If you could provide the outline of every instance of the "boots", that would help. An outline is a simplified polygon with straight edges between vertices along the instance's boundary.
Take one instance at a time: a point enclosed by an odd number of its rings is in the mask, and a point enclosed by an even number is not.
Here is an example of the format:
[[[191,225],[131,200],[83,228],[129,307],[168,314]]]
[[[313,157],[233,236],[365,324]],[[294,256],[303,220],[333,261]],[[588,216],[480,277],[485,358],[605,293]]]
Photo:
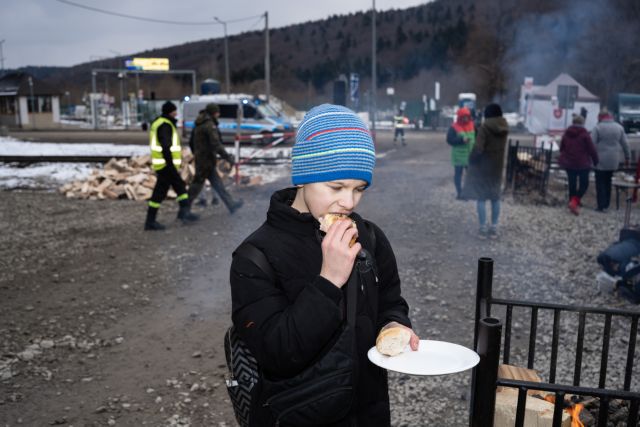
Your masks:
[[[177,219],[181,220],[185,224],[193,222],[198,220],[199,216],[195,214],[191,213],[190,207],[188,199],[180,200],[179,205],[179,210],[177,215]]]
[[[242,199],[238,199],[238,200],[232,203],[229,208],[230,214],[234,214],[239,208],[243,206],[243,201]]]
[[[157,230],[164,230],[165,226],[157,222],[156,220],[158,209],[150,206],[148,208],[146,222],[145,220],[144,230],[150,231]]]
[[[572,196],[568,205],[569,210],[575,215],[579,215],[579,210],[580,198],[577,196]]]

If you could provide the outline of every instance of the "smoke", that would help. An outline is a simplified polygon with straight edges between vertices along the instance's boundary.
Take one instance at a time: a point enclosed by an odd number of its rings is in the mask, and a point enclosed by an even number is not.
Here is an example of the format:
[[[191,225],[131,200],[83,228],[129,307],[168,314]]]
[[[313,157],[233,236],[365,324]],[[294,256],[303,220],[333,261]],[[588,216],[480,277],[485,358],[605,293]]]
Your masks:
[[[540,13],[531,12],[524,14],[514,24],[515,40],[506,43],[507,48],[504,64],[507,79],[507,87],[513,91],[518,91],[526,76],[534,77],[534,85],[547,84],[561,72],[568,72],[589,90],[606,99],[613,91],[625,85],[623,73],[625,68],[624,55],[635,51],[633,44],[633,34],[637,34],[638,23],[628,16],[629,9],[633,9],[629,1],[597,1],[570,0],[555,3],[552,10]],[[511,99],[518,93],[509,93]]]

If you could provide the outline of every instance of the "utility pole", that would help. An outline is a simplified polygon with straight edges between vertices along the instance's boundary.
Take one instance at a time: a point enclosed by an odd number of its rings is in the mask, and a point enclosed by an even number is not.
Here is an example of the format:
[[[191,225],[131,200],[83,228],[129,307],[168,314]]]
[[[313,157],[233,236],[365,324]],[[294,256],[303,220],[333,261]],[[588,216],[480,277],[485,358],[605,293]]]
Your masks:
[[[37,108],[34,96],[33,85],[33,80],[31,76],[28,76],[28,83],[30,90],[31,105],[32,121],[32,128],[35,128],[35,120],[37,109]]]
[[[268,104],[270,98],[270,45],[269,32],[268,15],[268,11],[265,11],[265,63],[265,85],[266,99]]]
[[[2,75],[4,71],[4,62],[3,49],[3,45],[5,41],[5,39],[1,40],[0,41],[0,75]]]
[[[372,0],[372,64],[372,68],[371,99],[371,120],[372,124],[371,131],[375,143],[375,137],[376,105],[376,92],[377,88],[376,57],[376,15],[375,0]]]
[[[230,93],[229,58],[228,45],[227,26],[227,22],[219,19],[218,17],[213,17],[216,21],[223,25],[224,31],[224,39],[225,61],[225,82],[227,97],[229,98]]]
[[[97,103],[96,97],[97,89],[97,81],[96,83],[97,76],[97,72],[92,70],[92,91],[90,95],[91,114],[93,127],[94,130],[98,130],[98,124]]]

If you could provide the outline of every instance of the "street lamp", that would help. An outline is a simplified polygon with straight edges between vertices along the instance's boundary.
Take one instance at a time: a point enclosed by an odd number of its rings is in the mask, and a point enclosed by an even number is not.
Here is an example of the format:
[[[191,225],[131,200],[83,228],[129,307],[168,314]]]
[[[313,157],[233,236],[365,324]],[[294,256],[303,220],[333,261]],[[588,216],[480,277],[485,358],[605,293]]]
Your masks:
[[[4,62],[3,49],[3,45],[6,40],[4,39],[2,40],[0,40],[0,76],[4,71]]]
[[[66,98],[66,115],[69,116],[70,116],[70,105],[71,107],[70,100],[70,92],[66,90],[64,94]]]
[[[33,80],[31,76],[28,76],[28,83],[30,90],[31,105],[32,121],[32,127],[35,128],[36,106],[34,100],[33,84]]]
[[[271,93],[270,84],[270,47],[269,34],[268,15],[268,11],[265,11],[264,18],[265,16],[265,86],[266,98],[267,104],[270,100],[270,91]]]
[[[224,31],[224,39],[225,61],[225,83],[227,96],[229,97],[230,94],[229,65],[228,38],[227,35],[227,22],[221,20],[217,17],[214,17],[214,20],[223,25]]]

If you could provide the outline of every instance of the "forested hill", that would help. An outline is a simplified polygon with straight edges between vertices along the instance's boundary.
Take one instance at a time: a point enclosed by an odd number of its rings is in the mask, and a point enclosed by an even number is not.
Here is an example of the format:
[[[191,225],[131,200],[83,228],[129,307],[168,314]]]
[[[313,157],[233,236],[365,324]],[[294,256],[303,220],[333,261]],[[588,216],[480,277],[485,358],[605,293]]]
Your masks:
[[[438,0],[417,7],[379,12],[377,16],[377,51],[379,96],[384,107],[386,87],[394,87],[397,99],[418,99],[424,94],[432,97],[434,81],[441,82],[443,102],[453,102],[458,92],[474,91],[482,101],[495,100],[515,106],[518,91],[525,76],[533,76],[536,84],[545,84],[562,72],[567,72],[606,102],[620,91],[640,91],[640,51],[635,43],[640,30],[640,2],[632,0]],[[293,105],[304,108],[310,104],[331,99],[331,83],[342,74],[357,72],[361,75],[362,102],[366,102],[366,92],[370,86],[371,64],[371,12],[365,11],[270,30],[272,91]],[[232,91],[262,92],[264,88],[264,31],[254,31],[230,37],[229,42]],[[196,69],[199,80],[210,76],[224,82],[224,39],[217,38],[136,53],[126,56],[169,57],[173,69]],[[63,68],[36,70],[49,82],[64,90],[70,90],[76,99],[91,88],[91,68],[121,68],[125,56]],[[190,78],[145,77],[141,85],[147,94],[153,85],[158,97],[175,96],[190,92]],[[117,94],[116,82],[103,84]]]

